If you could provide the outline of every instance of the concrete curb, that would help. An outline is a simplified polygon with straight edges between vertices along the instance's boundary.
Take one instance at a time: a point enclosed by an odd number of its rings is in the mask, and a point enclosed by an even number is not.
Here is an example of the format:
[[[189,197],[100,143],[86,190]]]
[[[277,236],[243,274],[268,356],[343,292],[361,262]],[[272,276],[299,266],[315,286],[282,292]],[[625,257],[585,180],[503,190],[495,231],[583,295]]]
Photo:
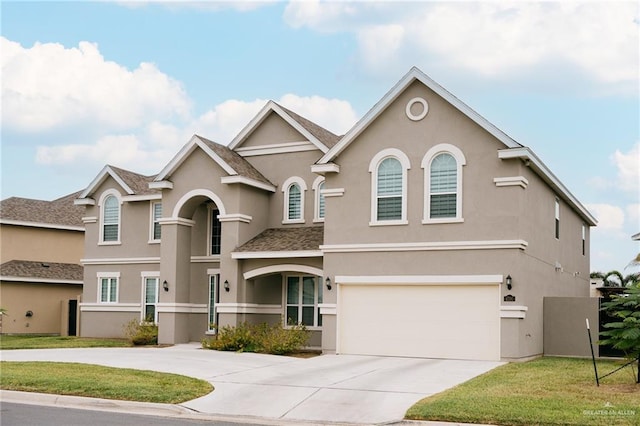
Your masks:
[[[276,426],[284,424],[303,424],[309,426],[352,426],[357,423],[337,423],[325,422],[321,423],[296,420],[259,418],[244,416],[229,416],[215,415],[196,412],[180,405],[172,404],[138,402],[106,399],[16,391],[0,390],[0,401],[12,403],[89,410],[115,412],[142,415],[151,415],[159,417],[236,422],[241,421],[248,424],[271,425]],[[404,426],[492,426],[486,425],[429,421],[403,420],[398,422],[382,423],[383,425]]]

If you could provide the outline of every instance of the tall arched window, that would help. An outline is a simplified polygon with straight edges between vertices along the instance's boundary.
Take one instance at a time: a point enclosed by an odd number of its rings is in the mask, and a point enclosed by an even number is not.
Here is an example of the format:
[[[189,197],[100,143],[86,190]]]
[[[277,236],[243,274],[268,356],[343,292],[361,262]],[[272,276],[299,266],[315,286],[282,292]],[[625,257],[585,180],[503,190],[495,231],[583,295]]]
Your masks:
[[[410,167],[409,161],[405,154],[396,149],[387,149],[378,153],[371,161],[369,170],[372,174],[372,190],[371,225],[394,225],[407,223],[407,171]]]
[[[297,177],[291,177],[283,184],[284,202],[283,223],[304,223],[304,192],[307,189],[303,179]]]
[[[106,193],[101,200],[101,229],[100,242],[105,243],[119,243],[120,241],[121,212],[120,205],[120,199],[115,193]]]
[[[315,202],[314,203],[314,222],[324,222],[325,214],[325,197],[322,193],[322,191],[325,187],[325,178],[322,176],[318,176],[314,182],[312,186],[314,193]]]
[[[466,164],[464,156],[457,147],[447,144],[440,144],[429,150],[423,159],[422,166],[425,170],[425,202],[423,223],[431,223],[454,222],[462,221],[462,166]]]

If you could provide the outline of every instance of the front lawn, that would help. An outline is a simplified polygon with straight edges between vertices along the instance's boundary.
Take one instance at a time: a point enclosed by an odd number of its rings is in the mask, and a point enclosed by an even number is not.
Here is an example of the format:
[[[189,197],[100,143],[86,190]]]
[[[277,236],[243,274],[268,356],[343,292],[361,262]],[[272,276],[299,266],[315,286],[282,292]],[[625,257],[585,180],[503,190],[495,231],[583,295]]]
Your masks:
[[[578,359],[545,357],[530,362],[506,364],[456,387],[422,400],[409,409],[406,415],[408,419],[507,425],[640,425],[640,385],[635,384],[632,368],[628,367],[601,381],[600,387],[596,387],[591,359]],[[622,362],[601,360],[597,363],[600,376],[617,368]]]
[[[206,395],[214,388],[206,381],[180,375],[140,370],[115,368],[76,363],[38,362],[4,362],[0,363],[0,388],[6,390],[22,391],[66,395],[145,402],[177,404]]]
[[[34,349],[57,348],[77,348],[100,347],[127,347],[131,346],[129,341],[122,339],[110,339],[88,338],[65,336],[48,336],[26,335],[0,335],[0,349],[4,350],[11,349]]]

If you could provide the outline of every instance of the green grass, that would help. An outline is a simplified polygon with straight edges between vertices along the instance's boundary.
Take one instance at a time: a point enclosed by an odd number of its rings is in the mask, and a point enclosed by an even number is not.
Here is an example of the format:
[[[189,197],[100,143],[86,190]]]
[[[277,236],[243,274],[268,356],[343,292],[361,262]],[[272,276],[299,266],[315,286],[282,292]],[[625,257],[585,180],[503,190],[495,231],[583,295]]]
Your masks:
[[[0,335],[0,349],[4,350],[13,349],[34,349],[57,348],[75,348],[98,347],[127,347],[132,345],[127,340],[121,339],[84,338],[80,337],[50,336],[18,335]]]
[[[200,397],[212,391],[213,387],[206,381],[174,374],[161,373],[143,370],[124,369],[77,363],[35,362],[4,362],[0,363],[0,389],[66,395],[145,402],[176,404]]]
[[[500,425],[640,425],[640,384],[635,384],[632,368],[628,367],[601,381],[600,387],[596,387],[591,359],[578,359],[546,357],[529,362],[506,364],[456,387],[422,400],[409,409],[406,415],[408,419],[491,424]],[[620,362],[611,361],[597,361],[600,376],[619,367]]]

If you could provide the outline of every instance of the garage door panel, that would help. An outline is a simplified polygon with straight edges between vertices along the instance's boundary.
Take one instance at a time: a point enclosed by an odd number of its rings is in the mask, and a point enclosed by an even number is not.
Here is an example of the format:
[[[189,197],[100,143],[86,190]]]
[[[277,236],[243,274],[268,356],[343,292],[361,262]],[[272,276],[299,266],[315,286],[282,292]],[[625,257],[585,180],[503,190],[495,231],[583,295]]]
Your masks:
[[[338,349],[339,353],[400,356],[471,359],[499,359],[499,313],[498,286],[484,285],[341,285],[340,290],[340,301],[338,305]]]

